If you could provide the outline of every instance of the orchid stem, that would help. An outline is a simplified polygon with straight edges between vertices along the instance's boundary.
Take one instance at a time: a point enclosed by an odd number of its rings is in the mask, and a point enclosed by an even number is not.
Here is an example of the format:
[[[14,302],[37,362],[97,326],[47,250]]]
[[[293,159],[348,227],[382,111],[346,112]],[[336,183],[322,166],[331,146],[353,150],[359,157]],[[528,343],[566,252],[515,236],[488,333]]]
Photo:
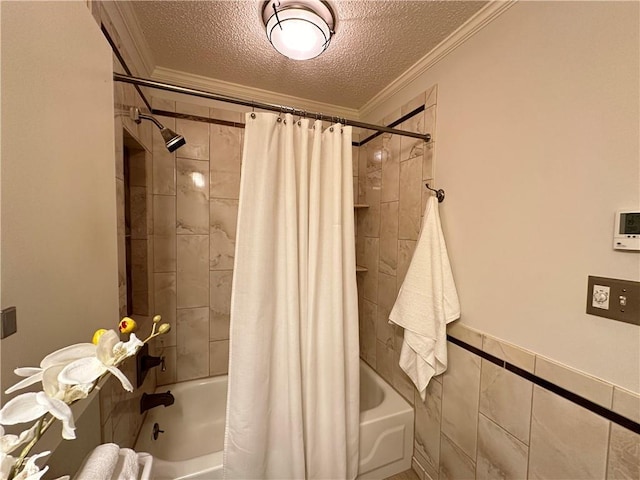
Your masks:
[[[23,464],[25,459],[31,450],[40,439],[44,433],[48,430],[55,420],[53,416],[45,422],[46,414],[38,419],[37,424],[35,436],[24,448],[21,453],[13,467],[8,478],[10,480],[14,478],[19,472]]]
[[[147,343],[152,339],[160,335],[160,333],[154,333],[152,330],[152,334],[143,341],[143,343]],[[155,330],[155,325],[154,328]]]

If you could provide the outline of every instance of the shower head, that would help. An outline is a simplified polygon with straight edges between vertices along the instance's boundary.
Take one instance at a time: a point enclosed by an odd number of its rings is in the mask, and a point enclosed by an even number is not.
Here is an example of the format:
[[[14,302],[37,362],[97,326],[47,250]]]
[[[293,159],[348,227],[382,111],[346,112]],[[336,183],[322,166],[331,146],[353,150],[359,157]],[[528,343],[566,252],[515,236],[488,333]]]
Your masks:
[[[183,136],[178,134],[170,129],[165,127],[166,128],[161,128],[160,132],[165,142],[166,147],[169,152],[173,152],[182,146],[186,144],[186,140]]]
[[[184,137],[168,128],[164,127],[157,119],[150,115],[142,114],[137,107],[130,107],[130,117],[135,123],[140,124],[143,119],[149,120],[155,124],[160,130],[160,132],[165,142],[166,147],[169,152],[173,152],[187,143]]]

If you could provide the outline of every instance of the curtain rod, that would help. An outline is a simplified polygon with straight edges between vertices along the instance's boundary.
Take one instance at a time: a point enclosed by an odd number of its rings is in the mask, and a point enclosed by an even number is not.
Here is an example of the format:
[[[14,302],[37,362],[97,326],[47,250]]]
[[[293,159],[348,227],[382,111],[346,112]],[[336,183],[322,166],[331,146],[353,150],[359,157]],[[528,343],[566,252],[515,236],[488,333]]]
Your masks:
[[[423,134],[372,124],[365,123],[337,116],[333,116],[320,113],[311,112],[293,107],[280,105],[263,103],[227,96],[225,96],[191,88],[168,84],[152,80],[114,73],[113,77],[114,81],[121,82],[188,95],[265,110],[284,113],[326,121],[340,123],[346,126],[350,126],[387,133],[421,139],[428,143],[431,139],[430,133]]]

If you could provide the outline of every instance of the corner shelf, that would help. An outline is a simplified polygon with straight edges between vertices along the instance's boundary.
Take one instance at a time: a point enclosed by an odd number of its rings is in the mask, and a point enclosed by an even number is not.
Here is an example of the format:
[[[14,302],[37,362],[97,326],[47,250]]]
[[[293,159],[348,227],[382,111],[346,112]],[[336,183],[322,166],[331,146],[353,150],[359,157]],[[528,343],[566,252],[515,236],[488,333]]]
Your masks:
[[[369,205],[367,204],[354,204],[354,209],[358,210],[359,209],[364,209],[369,208]],[[368,272],[368,270],[367,268],[362,266],[356,265],[356,273],[364,272]]]

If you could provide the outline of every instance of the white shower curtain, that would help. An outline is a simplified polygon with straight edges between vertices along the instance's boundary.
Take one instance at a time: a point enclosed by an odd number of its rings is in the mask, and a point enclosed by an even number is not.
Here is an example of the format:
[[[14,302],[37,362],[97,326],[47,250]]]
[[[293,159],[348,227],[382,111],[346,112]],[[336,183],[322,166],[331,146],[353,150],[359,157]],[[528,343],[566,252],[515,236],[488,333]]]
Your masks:
[[[224,453],[224,476],[228,479],[354,479],[358,468],[359,397],[358,322],[355,264],[351,128],[337,125],[322,131],[322,122],[305,119],[296,122],[292,116],[263,113],[249,113],[246,117],[231,313],[229,384]]]

